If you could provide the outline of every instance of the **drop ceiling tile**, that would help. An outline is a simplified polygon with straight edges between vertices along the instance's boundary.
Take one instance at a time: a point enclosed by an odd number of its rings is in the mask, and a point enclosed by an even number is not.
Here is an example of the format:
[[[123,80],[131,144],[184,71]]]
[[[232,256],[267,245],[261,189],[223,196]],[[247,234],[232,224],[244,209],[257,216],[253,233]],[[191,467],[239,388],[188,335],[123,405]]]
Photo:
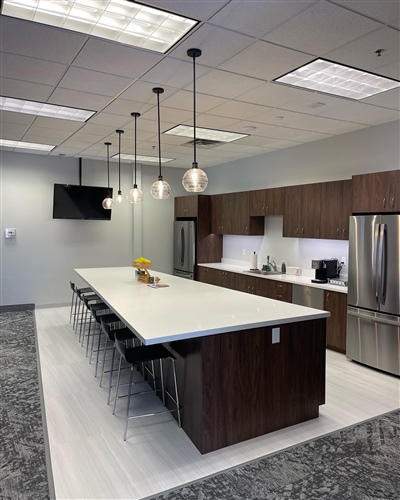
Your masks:
[[[173,108],[169,108],[165,106],[160,106],[160,116],[163,130],[165,129],[164,125],[166,122],[175,124],[176,125],[183,123],[188,120],[193,120],[193,112]],[[143,118],[147,120],[152,120],[156,122],[158,114],[157,107],[158,106],[154,106],[143,114]]]
[[[180,90],[163,101],[163,104],[167,107],[180,109],[190,111],[193,113],[193,91]],[[206,112],[226,102],[226,99],[205,95],[207,94],[201,94],[196,90],[196,112],[201,113]]]
[[[299,1],[293,2],[289,1],[279,2],[257,1],[237,0],[230,3],[219,12],[211,18],[210,22],[217,25],[231,29],[235,31],[259,38],[263,37],[267,33],[277,27],[314,3],[316,1]]]
[[[165,56],[156,53],[141,49],[126,46],[115,42],[94,38],[90,38],[73,62],[73,66],[84,68],[86,69],[134,79],[138,78],[160,61]]]
[[[224,151],[236,153],[238,153],[255,154],[253,155],[265,153],[265,151],[262,147],[256,146],[249,146],[242,144],[230,143],[215,147],[214,149],[218,151]]]
[[[57,146],[59,144],[58,143],[62,142],[62,139],[53,138],[49,138],[46,134],[41,135],[28,132],[23,136],[22,141],[27,142]]]
[[[108,113],[101,112],[89,120],[88,124],[93,125],[100,125],[111,126],[117,128],[123,128],[126,123],[131,119],[129,112],[124,116]]]
[[[39,59],[0,52],[0,59],[1,69],[2,75],[7,75],[7,78],[21,80],[53,86],[57,85],[57,84],[64,74],[68,67],[67,65],[59,64],[54,62],[44,61]]]
[[[0,78],[0,87],[1,95],[10,97],[33,100],[41,102],[47,102],[47,100],[53,91],[55,87],[46,85],[24,81],[7,78]]]
[[[89,110],[98,111],[102,110],[110,102],[110,98],[108,97],[85,92],[60,88],[56,88],[51,96],[48,100],[49,103]]]
[[[324,139],[331,137],[332,137],[332,134],[325,134],[317,132],[306,132],[298,130],[298,135],[294,135],[293,138],[296,141],[303,143],[311,142]]]
[[[150,82],[140,81],[140,80],[135,82],[127,89],[118,96],[120,98],[137,102],[147,103],[151,104],[156,105],[157,101],[156,95],[153,93],[152,89],[157,86],[160,86]],[[177,89],[167,86],[163,84],[161,86],[164,90],[164,94],[160,94],[160,103],[162,104],[166,99],[172,95],[177,92]]]
[[[326,58],[335,61],[357,68],[385,75],[384,71],[377,71],[378,68],[398,62],[400,58],[400,32],[392,28],[384,27],[353,42],[326,54]],[[378,49],[385,49],[380,57],[374,52]]]
[[[13,112],[0,110],[0,129],[4,123],[23,125],[27,127],[31,125],[37,116],[21,113],[17,113]]]
[[[236,141],[235,140],[235,144],[241,144],[249,146],[253,146],[266,147],[266,138],[262,136],[250,135],[248,136],[243,138]]]
[[[301,142],[292,141],[286,140],[281,140],[273,138],[270,138],[266,143],[266,145],[270,148],[277,150],[278,149],[284,149],[290,147],[291,147],[302,144]]]
[[[381,24],[377,22],[338,6],[327,2],[319,2],[301,13],[264,37],[267,41],[288,47],[317,56],[321,56],[379,28]]]
[[[204,76],[197,79],[196,86],[196,91],[210,95],[228,99],[232,99],[245,92],[260,86],[263,82],[252,78],[215,69],[211,71]]]
[[[396,20],[400,17],[400,3],[396,1],[390,0],[369,1],[349,0],[331,0],[331,2],[367,16],[373,19],[386,23],[390,23]]]
[[[69,152],[76,151],[80,151],[85,149],[88,147],[88,143],[75,140],[74,140],[73,136],[71,139],[64,140],[61,147],[69,150]]]
[[[190,59],[183,61],[169,57],[166,57],[159,63],[146,73],[141,79],[143,81],[150,82],[157,86],[165,87],[164,85],[178,89],[182,89],[188,85],[192,87],[193,73],[192,63]],[[209,68],[196,63],[196,80],[211,70]]]
[[[271,125],[280,126],[286,126],[300,121],[307,117],[307,115],[303,113],[298,113],[282,109],[268,109],[268,111],[264,111],[261,113],[253,117],[252,120],[255,122],[263,123]]]
[[[75,132],[84,126],[84,124],[80,122],[67,120],[60,120],[60,119],[38,116],[36,118],[33,126],[48,129],[57,129],[62,131],[71,132]]]
[[[320,116],[346,121],[368,125],[375,125],[400,119],[400,111],[383,108],[378,109],[374,106],[357,102],[355,103],[348,103],[339,107],[330,109],[323,112]]]
[[[229,118],[206,114],[200,114],[196,119],[196,127],[202,127],[223,130],[230,131],[230,126],[238,121],[236,118]],[[193,120],[193,119],[190,120],[185,124],[191,125]]]
[[[54,150],[49,153],[53,156],[64,155],[69,157],[73,156],[77,154],[81,151],[76,148],[70,148],[62,146],[59,146]]]
[[[398,61],[391,64],[380,66],[374,71],[378,74],[400,81],[400,61]]]
[[[216,12],[228,2],[228,0],[214,0],[210,1],[198,0],[185,1],[179,0],[145,0],[140,2],[169,12],[173,12],[181,16],[187,17],[198,20],[206,20]]]
[[[391,22],[390,21],[390,26],[399,30],[400,30],[400,18],[395,21]]]
[[[133,101],[117,98],[106,107],[104,108],[103,113],[109,113],[122,116],[131,118],[131,112],[137,112],[142,114],[150,109],[154,107],[155,103],[151,104],[146,104],[142,102]]]
[[[198,62],[209,67],[215,67],[221,64],[254,42],[254,38],[250,37],[218,27],[206,24],[197,29],[188,39],[180,44],[176,48],[171,51],[169,55],[184,61],[193,61],[187,54],[187,50],[194,47],[198,48],[202,50],[202,55],[196,59],[196,70]]]
[[[310,116],[310,117],[304,119],[300,122],[298,122],[299,127],[303,130],[307,131],[311,131],[337,135],[361,129],[367,127],[367,125],[360,124],[356,123],[352,123],[336,120],[331,119],[323,117]]]
[[[233,100],[230,100],[208,112],[209,115],[214,115],[231,118],[242,119],[249,119],[254,116],[258,115],[263,110],[266,112],[271,110],[271,108],[259,106],[260,105],[251,104]]]
[[[80,133],[87,134],[92,135],[90,136],[104,137],[105,135],[112,134],[116,135],[115,131],[117,127],[111,125],[97,124],[93,123],[90,121],[84,125],[80,131]]]
[[[371,104],[377,106],[400,110],[400,87],[368,98],[363,100],[362,102],[367,104]]]
[[[342,98],[329,96],[318,92],[306,92],[304,97],[290,102],[278,108],[311,115],[320,115],[330,109],[343,106],[344,101]]]
[[[101,136],[99,135],[89,134],[87,133],[77,132],[68,140],[78,143],[83,143],[90,144],[97,143],[100,139],[101,141]]]
[[[32,135],[45,137],[52,141],[56,140],[60,143],[60,140],[64,140],[71,136],[73,132],[67,130],[63,130],[59,128],[51,128],[43,127],[36,125],[36,121],[29,129],[26,135]]]
[[[131,80],[127,78],[88,70],[74,67],[70,67],[60,82],[59,87],[102,95],[114,97],[121,92],[131,84]]]
[[[303,130],[285,127],[274,127],[276,128],[270,130],[267,134],[268,138],[281,139],[296,140],[297,137],[305,133],[304,132]],[[300,142],[302,141],[297,141]]]
[[[0,20],[0,25],[2,33],[1,49],[5,52],[30,57],[36,57],[39,55],[40,59],[65,64],[70,64],[88,39],[88,36],[24,20],[9,17],[1,15]]]
[[[268,135],[268,131],[274,128],[276,125],[272,125],[262,124],[257,122],[251,121],[242,120],[236,122],[229,127],[230,131],[235,132],[253,135],[264,137]],[[256,128],[252,131],[246,132],[245,128],[250,126]]]
[[[15,140],[21,140],[24,135],[30,126],[25,124],[20,124],[5,122],[1,122],[0,135],[2,139]]]
[[[236,97],[236,100],[273,107],[279,107],[288,103],[310,95],[309,91],[298,89],[284,85],[272,82],[270,83],[264,83],[258,87],[242,94]]]
[[[288,72],[314,59],[312,56],[287,48],[269,43],[261,40],[256,42],[252,45],[221,65],[220,69],[264,80],[271,80]]]

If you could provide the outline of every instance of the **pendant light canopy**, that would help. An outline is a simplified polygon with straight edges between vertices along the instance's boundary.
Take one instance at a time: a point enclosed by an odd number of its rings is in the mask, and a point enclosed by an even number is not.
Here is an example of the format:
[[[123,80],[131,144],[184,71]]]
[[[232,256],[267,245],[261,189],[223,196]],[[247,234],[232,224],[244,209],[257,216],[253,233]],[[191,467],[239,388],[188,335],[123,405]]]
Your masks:
[[[143,194],[141,190],[137,186],[137,167],[136,163],[137,157],[137,118],[140,117],[140,113],[134,112],[130,114],[135,118],[135,124],[134,147],[134,183],[133,188],[129,190],[127,198],[130,203],[141,203],[143,200]]]
[[[104,144],[106,145],[107,149],[107,169],[108,183],[108,187],[109,191],[108,192],[108,196],[103,200],[102,205],[104,209],[111,209],[113,208],[115,204],[114,200],[110,197],[110,177],[109,172],[110,174],[109,161],[110,163],[109,157],[110,159],[109,152],[109,148],[112,144],[109,142],[105,142]]]
[[[159,161],[159,173],[158,180],[154,182],[151,188],[150,192],[154,199],[166,199],[170,197],[171,191],[170,185],[165,181],[163,179],[161,168],[161,143],[160,120],[160,110],[159,95],[164,92],[164,88],[157,87],[152,89],[157,96],[158,120],[158,139]]]
[[[119,186],[117,199],[118,203],[121,203],[122,201],[121,180],[121,136],[124,132],[123,130],[117,129],[116,132],[118,133],[119,137],[119,147],[118,162],[119,182]]]
[[[202,169],[198,168],[198,164],[196,158],[196,91],[195,84],[196,80],[195,73],[195,59],[201,56],[202,53],[200,49],[191,48],[187,50],[187,55],[193,58],[193,108],[194,112],[193,125],[193,134],[194,156],[192,167],[183,175],[182,183],[186,191],[191,192],[203,192],[207,188],[208,182],[208,178],[206,173]]]

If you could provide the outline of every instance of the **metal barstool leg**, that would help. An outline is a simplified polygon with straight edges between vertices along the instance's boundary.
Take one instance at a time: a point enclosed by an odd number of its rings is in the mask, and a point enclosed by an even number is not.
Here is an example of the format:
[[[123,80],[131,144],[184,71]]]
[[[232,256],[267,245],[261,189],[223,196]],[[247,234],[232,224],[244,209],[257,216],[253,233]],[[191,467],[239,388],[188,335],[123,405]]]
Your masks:
[[[70,317],[69,322],[71,325],[72,317],[73,306],[74,304],[75,292],[73,291],[72,290],[71,304],[70,313]]]
[[[118,373],[117,380],[115,397],[113,409],[113,415],[115,415],[117,399],[118,399],[119,386],[120,374],[121,372],[122,356],[120,356],[119,368]]]
[[[102,364],[102,369],[101,373],[99,386],[101,387],[102,383],[102,381],[105,369],[106,352],[107,350],[108,338],[106,334],[105,336],[105,340],[103,357]]]
[[[111,363],[110,376],[109,383],[108,394],[107,405],[111,404],[110,403],[111,397],[112,384],[113,376],[113,369],[115,356],[116,348],[114,343]]]
[[[97,350],[96,356],[95,371],[95,377],[97,377],[98,371],[99,356],[101,344],[101,340],[102,332],[101,326],[99,323],[99,336]],[[107,338],[107,336],[105,334],[106,340]],[[106,351],[106,347],[105,349],[104,353]],[[107,340],[106,341],[107,344]],[[92,356],[92,353],[91,354]]]
[[[180,408],[178,390],[177,383],[176,368],[176,364],[175,359],[171,358],[172,360],[173,368],[173,372],[175,388],[175,396],[177,406],[178,420],[178,424],[180,428],[181,426],[181,421]]]
[[[128,394],[127,407],[126,412],[125,423],[124,438],[123,436],[124,441],[126,441],[127,431],[129,418],[130,402],[132,385],[133,375],[133,365],[131,366],[130,375],[128,389],[129,390]]]
[[[89,325],[87,334],[86,349],[86,358],[88,355],[89,351],[90,337],[94,335],[94,333],[91,334],[92,318],[92,314],[90,311]],[[95,324],[94,329],[95,331],[96,326]]]
[[[160,366],[160,372],[161,384],[162,396],[163,404],[165,407],[165,391],[164,382],[163,365],[163,360],[161,359],[159,360]],[[156,390],[156,387],[155,388]]]

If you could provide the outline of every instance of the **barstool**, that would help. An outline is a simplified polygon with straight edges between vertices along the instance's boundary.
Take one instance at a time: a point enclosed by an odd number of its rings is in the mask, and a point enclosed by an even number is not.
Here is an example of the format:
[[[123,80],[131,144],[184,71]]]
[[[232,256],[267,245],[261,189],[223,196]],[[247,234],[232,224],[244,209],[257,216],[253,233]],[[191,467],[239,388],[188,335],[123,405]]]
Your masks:
[[[90,294],[86,295],[79,295],[84,308],[86,310],[81,312],[81,319],[79,335],[79,340],[81,343],[82,348],[85,340],[85,333],[86,325],[88,325],[88,334],[90,333],[91,321],[92,316],[90,315],[88,320],[87,316],[90,311],[90,304],[97,304],[105,306],[104,302],[101,302],[101,298],[96,294]],[[88,345],[86,351],[86,357],[88,353]],[[84,319],[82,318],[84,314]],[[106,305],[106,309],[108,308]],[[79,308],[78,313],[79,315]]]
[[[103,355],[102,368],[99,386],[101,387],[103,379],[104,373],[110,373],[109,380],[108,391],[107,404],[110,405],[111,396],[114,367],[115,354],[116,350],[115,341],[115,335],[117,334],[121,341],[126,341],[131,339],[135,342],[137,338],[133,332],[127,328],[117,329],[113,329],[109,323],[104,322],[101,316],[101,326],[102,330],[105,335],[105,342]],[[110,370],[105,370],[105,366],[107,346],[109,341],[113,342],[112,343],[112,354]]]
[[[116,333],[115,338],[116,348],[120,354],[120,360],[117,381],[113,412],[114,415],[118,398],[119,387],[122,359],[131,365],[129,382],[128,387],[128,397],[125,421],[125,427],[123,439],[126,440],[128,424],[129,419],[153,415],[161,413],[177,411],[179,428],[181,425],[179,398],[177,386],[176,367],[176,359],[163,345],[159,344],[147,346],[144,345],[136,347],[128,347],[124,344],[122,339]],[[130,416],[130,397],[151,392],[158,392],[162,390],[162,399],[165,407],[165,395],[168,395],[172,401],[176,404],[176,408],[171,410],[167,409],[159,412],[148,413],[139,415]],[[134,367],[143,363],[156,361],[158,358],[160,365],[160,373],[161,389],[157,389],[156,384],[156,380],[154,380],[154,390],[148,390],[132,394],[131,392],[133,384],[133,375]],[[164,388],[163,360],[169,358],[172,362],[174,383],[175,389],[175,398]]]
[[[70,312],[70,319],[69,321],[71,324],[72,316],[74,317],[73,323],[73,327],[75,330],[75,322],[77,314],[77,309],[79,297],[78,294],[94,293],[92,289],[93,288],[87,287],[77,288],[75,284],[76,283],[74,283],[70,281],[70,287],[72,291],[71,305]]]
[[[92,342],[90,355],[89,359],[89,363],[91,363],[92,357],[93,352],[96,352],[95,377],[97,377],[98,372],[99,356],[101,349],[101,338],[103,331],[101,327],[101,321],[105,324],[114,325],[114,329],[117,328],[117,323],[119,328],[122,328],[122,321],[116,314],[112,313],[106,314],[101,313],[105,310],[98,307],[97,308],[98,304],[93,304],[90,308],[93,316],[96,322],[93,334],[92,335]],[[96,333],[96,327],[98,324],[98,341],[97,350],[94,349],[94,340]],[[89,342],[89,336],[88,339]]]

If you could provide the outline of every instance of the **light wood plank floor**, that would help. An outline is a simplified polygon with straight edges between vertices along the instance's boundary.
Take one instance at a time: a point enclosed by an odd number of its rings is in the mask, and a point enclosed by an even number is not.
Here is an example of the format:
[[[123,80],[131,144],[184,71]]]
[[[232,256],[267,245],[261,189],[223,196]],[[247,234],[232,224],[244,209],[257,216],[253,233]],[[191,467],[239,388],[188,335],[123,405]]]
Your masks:
[[[69,323],[69,307],[36,309],[36,320],[40,361],[54,484],[57,499],[141,499],[232,467],[387,412],[400,406],[399,393],[400,379],[348,361],[343,355],[327,350],[327,393],[326,404],[321,406],[319,418],[202,456],[168,413],[155,417],[130,420],[127,442],[122,440],[125,400],[120,405],[116,415],[112,416],[112,407],[106,404],[106,387],[99,388],[99,380],[94,377],[94,366],[90,365]],[[152,395],[146,397],[149,405],[159,405],[158,400]]]

